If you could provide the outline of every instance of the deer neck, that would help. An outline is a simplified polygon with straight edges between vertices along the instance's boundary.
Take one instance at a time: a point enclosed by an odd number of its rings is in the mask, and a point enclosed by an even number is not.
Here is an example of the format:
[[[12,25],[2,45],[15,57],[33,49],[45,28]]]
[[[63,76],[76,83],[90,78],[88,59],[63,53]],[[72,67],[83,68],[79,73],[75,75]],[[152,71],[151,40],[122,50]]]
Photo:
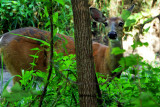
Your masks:
[[[115,70],[119,65],[118,63],[121,57],[123,57],[123,54],[116,55],[112,54],[112,52],[113,48],[118,47],[121,49],[122,49],[122,41],[116,40],[109,40],[109,51],[110,49],[109,54],[109,61],[110,59],[109,63],[110,62],[108,66],[109,66],[110,70],[111,71]]]
[[[109,40],[109,45],[110,49],[112,49],[116,47],[120,47],[118,48],[122,49],[122,40],[118,41],[120,40]]]

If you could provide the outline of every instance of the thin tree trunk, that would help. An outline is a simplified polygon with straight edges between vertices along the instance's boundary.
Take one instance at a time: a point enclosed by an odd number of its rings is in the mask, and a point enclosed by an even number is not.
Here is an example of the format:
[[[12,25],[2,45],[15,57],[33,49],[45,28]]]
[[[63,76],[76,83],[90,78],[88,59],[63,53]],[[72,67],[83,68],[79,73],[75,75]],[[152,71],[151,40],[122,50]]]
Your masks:
[[[91,31],[90,23],[91,25],[89,10],[88,0],[71,0],[74,19],[75,38],[76,55],[77,65],[78,83],[78,88],[80,100],[80,106],[83,107],[95,107],[97,106],[96,89],[94,64],[92,52],[92,48]]]

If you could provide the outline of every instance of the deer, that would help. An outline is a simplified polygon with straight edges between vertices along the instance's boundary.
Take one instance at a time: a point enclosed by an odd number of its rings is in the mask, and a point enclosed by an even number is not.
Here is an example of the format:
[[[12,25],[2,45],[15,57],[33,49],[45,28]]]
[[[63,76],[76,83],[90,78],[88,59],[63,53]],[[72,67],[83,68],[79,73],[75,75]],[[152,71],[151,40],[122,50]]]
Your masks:
[[[47,72],[47,67],[49,63],[49,61],[50,51],[46,51],[46,46],[42,45],[43,43],[40,41],[35,40],[27,38],[25,37],[29,37],[34,38],[48,42],[50,42],[50,37],[51,33],[49,31],[41,30],[37,28],[31,27],[26,27],[24,28],[16,29],[2,35],[0,39],[0,51],[3,55],[4,65],[5,63],[7,69],[11,74],[13,76],[15,75],[22,75],[22,70],[31,70],[31,66],[30,63],[33,62],[33,57],[30,57],[30,55],[35,55],[37,51],[35,50],[30,50],[34,48],[38,48],[41,50],[38,54],[39,57],[35,60],[36,66],[33,67],[35,71]],[[108,18],[104,16],[102,12],[95,8],[91,7],[90,8],[90,13],[92,18],[96,21],[104,24],[105,26],[105,34],[109,41],[109,45],[107,46],[97,42],[93,42],[92,44],[93,50],[93,54],[95,66],[95,71],[105,75],[113,76],[113,75],[112,71],[118,67],[119,66],[118,62],[123,55],[124,54],[114,55],[111,52],[114,47],[118,47],[122,49],[122,45],[123,29],[124,21],[119,17],[114,17]],[[55,49],[57,53],[64,53],[64,57],[71,54],[75,54],[75,46],[74,39],[68,36],[60,34],[56,34],[56,35],[59,39],[54,43],[54,49]],[[13,77],[13,85],[21,79],[17,76]],[[62,45],[64,44],[66,40],[69,41],[65,45],[67,52],[65,50]],[[134,8],[132,7],[131,6],[130,11]],[[20,35],[25,35],[23,36],[18,36]]]

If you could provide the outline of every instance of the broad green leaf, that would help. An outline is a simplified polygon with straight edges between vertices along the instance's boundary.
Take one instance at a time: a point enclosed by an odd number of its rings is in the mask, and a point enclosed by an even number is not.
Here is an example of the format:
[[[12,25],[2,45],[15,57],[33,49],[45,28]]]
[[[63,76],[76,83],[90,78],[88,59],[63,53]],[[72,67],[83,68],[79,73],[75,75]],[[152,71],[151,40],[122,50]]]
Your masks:
[[[148,32],[150,28],[150,25],[148,28],[144,29],[144,32]]]
[[[46,24],[45,22],[45,27],[46,27],[50,26],[50,22],[49,20]]]
[[[139,55],[135,55],[131,54],[132,55],[122,58],[121,59],[119,62],[120,65],[125,68],[125,67],[134,66],[132,65],[137,65],[142,59]]]
[[[126,51],[123,49],[118,48],[120,47],[115,47],[114,49],[113,47],[111,54],[118,55],[124,53]]]
[[[54,29],[53,35],[56,35],[58,31],[58,28]],[[58,35],[57,37],[59,38]]]
[[[6,90],[7,87],[11,81],[11,80],[17,75],[13,76],[10,78],[9,79],[7,82],[8,83],[5,83],[3,90]]]
[[[129,27],[135,24],[136,22],[136,20],[134,19],[127,19],[125,22],[124,28],[125,27]]]
[[[58,12],[57,12],[53,14],[53,22],[56,23],[58,19]]]
[[[136,24],[138,20],[140,20],[142,18],[142,14],[140,13],[136,13],[138,14],[131,15],[125,20],[125,24],[124,27],[129,27]]]
[[[50,17],[49,16],[48,10],[46,5],[44,8],[44,12],[46,16],[46,17]]]
[[[123,68],[124,67],[120,67],[116,68],[113,72],[112,70],[112,73],[117,72],[121,72]]]
[[[56,1],[62,5],[66,4],[65,3],[64,0],[54,0]]]
[[[124,21],[126,21],[129,16],[131,15],[131,12],[127,10],[122,10],[122,15],[121,16]]]

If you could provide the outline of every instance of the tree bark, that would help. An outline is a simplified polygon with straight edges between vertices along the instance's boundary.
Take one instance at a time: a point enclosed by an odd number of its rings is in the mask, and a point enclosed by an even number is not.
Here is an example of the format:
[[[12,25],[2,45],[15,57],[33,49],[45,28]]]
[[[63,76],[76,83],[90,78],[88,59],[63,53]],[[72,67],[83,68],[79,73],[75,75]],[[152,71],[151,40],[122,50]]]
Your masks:
[[[89,10],[88,0],[71,0],[74,19],[75,38],[76,55],[77,65],[78,83],[78,87],[80,102],[80,106],[83,107],[95,107],[97,106],[96,89],[95,76],[94,63],[92,52],[92,48],[91,29],[91,24]]]

